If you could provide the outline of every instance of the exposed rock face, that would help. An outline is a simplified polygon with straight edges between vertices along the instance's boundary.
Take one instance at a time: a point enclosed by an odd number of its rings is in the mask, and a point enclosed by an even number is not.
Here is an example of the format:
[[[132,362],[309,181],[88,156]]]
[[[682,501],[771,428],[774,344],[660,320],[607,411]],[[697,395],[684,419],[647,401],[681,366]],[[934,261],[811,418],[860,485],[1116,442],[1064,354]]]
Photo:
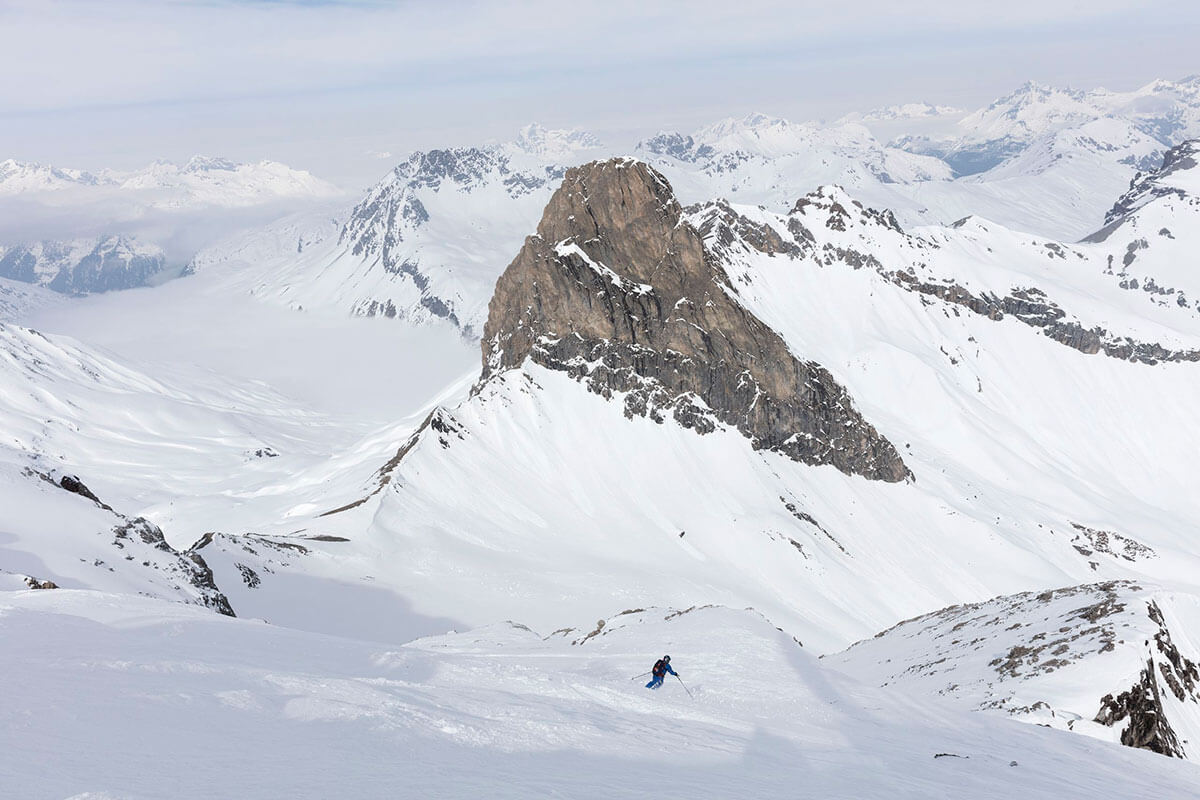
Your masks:
[[[795,358],[781,337],[736,301],[727,275],[705,249],[699,233],[682,219],[682,211],[664,177],[640,161],[617,159],[570,169],[548,205],[537,230],[498,281],[483,338],[484,375],[519,366],[528,358],[549,369],[564,370],[604,396],[625,392],[625,412],[661,420],[668,411],[683,425],[707,433],[721,423],[737,428],[758,448],[771,449],[808,464],[831,464],[847,473],[893,482],[912,476],[892,445],[859,415],[844,388],[821,366]]]
[[[1128,746],[1146,749],[1165,755],[1183,758],[1187,755],[1165,712],[1164,699],[1168,691],[1180,702],[1200,703],[1200,667],[1180,653],[1173,641],[1159,605],[1152,601],[1147,605],[1147,615],[1159,627],[1153,638],[1154,647],[1138,680],[1128,691],[1105,695],[1094,721],[1111,727],[1122,722],[1121,742]]]

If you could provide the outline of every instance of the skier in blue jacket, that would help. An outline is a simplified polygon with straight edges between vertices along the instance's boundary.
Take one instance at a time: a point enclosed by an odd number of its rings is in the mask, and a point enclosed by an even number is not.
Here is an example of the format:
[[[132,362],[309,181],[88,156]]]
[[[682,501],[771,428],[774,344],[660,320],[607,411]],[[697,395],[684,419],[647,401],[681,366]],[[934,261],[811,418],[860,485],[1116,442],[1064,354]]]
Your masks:
[[[652,680],[645,687],[649,689],[658,689],[662,684],[667,673],[678,677],[678,673],[670,666],[670,655],[666,655],[654,664],[652,671]]]

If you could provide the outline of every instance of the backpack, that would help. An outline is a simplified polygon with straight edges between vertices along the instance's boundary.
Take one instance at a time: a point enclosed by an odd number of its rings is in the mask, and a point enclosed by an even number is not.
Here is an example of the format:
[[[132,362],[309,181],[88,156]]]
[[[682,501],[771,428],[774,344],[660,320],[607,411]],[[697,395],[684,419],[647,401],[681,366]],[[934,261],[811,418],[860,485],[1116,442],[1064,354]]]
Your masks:
[[[666,662],[660,658],[653,666],[652,673],[654,677],[662,677],[666,671]]]

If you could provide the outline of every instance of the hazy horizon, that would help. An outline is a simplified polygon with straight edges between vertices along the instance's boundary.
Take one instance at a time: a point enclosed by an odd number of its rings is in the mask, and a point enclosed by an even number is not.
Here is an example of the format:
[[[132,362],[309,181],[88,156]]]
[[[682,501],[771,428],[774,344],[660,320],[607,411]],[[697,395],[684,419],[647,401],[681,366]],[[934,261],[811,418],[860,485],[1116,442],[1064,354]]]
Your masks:
[[[585,128],[617,148],[662,128],[688,130],[720,118],[758,111],[799,121],[837,118],[846,113],[911,101],[976,108],[1031,80],[1058,86],[1128,91],[1157,78],[1177,79],[1200,70],[1190,52],[1200,25],[1200,10],[1184,2],[1007,3],[1002,9],[980,3],[919,2],[902,11],[876,0],[858,3],[855,17],[814,3],[754,2],[733,7],[715,2],[648,4],[617,2],[566,7],[540,0],[507,6],[490,3],[184,0],[92,4],[71,0],[0,4],[0,22],[10,33],[0,64],[13,79],[0,86],[0,156],[82,168],[134,168],[160,157],[179,161],[199,152],[243,160],[278,159],[353,190],[383,173],[392,158],[414,149],[508,138],[532,120],[553,128]]]

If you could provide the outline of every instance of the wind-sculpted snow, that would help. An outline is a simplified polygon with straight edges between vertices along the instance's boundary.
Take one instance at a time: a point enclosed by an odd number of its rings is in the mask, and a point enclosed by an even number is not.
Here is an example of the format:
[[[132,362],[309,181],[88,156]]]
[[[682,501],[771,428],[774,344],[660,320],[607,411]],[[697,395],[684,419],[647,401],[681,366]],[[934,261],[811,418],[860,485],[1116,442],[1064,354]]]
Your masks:
[[[1193,636],[1200,618],[1200,598],[1118,581],[1002,597],[986,602],[952,607],[904,622],[827,660],[830,664],[872,684],[889,686],[916,696],[947,697],[963,707],[1001,712],[1022,720],[1076,732],[1167,755],[1195,760],[1200,756],[1200,650]]]
[[[992,800],[1018,795],[1083,800],[1098,797],[1185,797],[1194,788],[1195,766],[1170,759],[924,703],[856,683],[824,665],[754,612],[715,607],[690,609],[648,608],[610,618],[602,634],[575,645],[573,635],[534,630],[518,620],[419,640],[400,647],[301,633],[254,621],[232,620],[151,599],[62,590],[0,593],[0,671],[20,689],[0,709],[0,763],[7,791],[29,797],[206,798],[216,796],[361,797],[624,797],[755,798],[795,794],[873,800],[961,796]],[[651,694],[638,676],[667,650],[682,678]]]

